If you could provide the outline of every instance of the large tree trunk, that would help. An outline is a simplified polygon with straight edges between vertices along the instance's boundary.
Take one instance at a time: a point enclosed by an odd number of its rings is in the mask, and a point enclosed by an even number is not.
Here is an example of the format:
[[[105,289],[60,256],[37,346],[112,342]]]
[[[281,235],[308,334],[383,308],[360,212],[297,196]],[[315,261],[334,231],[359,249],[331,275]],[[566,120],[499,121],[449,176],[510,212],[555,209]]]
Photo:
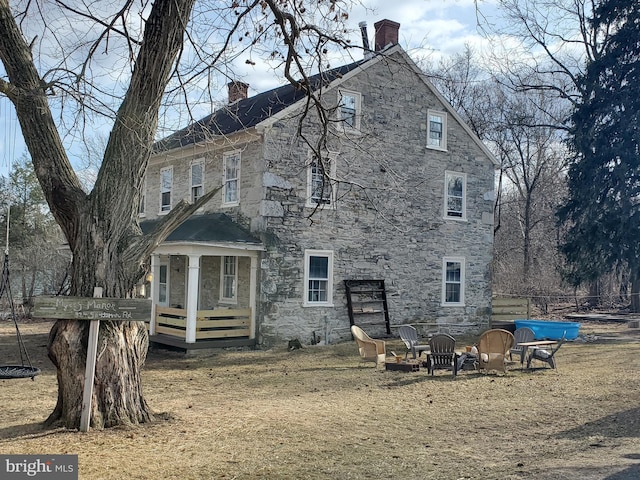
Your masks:
[[[103,287],[105,297],[125,298],[141,274],[140,266],[154,248],[179,224],[213,195],[206,195],[193,205],[179,205],[166,216],[154,233],[143,237],[137,223],[137,207],[144,174],[156,131],[160,101],[171,76],[175,60],[183,44],[183,37],[195,0],[155,0],[152,4],[134,65],[129,88],[117,114],[93,192],[86,196],[69,161],[47,100],[50,88],[40,76],[30,50],[6,0],[0,0],[0,56],[9,81],[0,77],[0,91],[12,101],[41,187],[53,214],[65,234],[73,254],[71,295],[91,297],[95,286]],[[122,323],[104,322],[101,326],[90,425],[96,428],[149,421],[152,415],[142,395],[140,371],[146,357],[148,338],[143,324],[135,322]],[[56,366],[59,391],[57,405],[46,423],[75,428],[80,424],[88,333],[88,325],[82,321],[57,321],[50,334],[49,355]]]
[[[143,322],[123,322],[101,321],[100,324],[90,426],[94,428],[102,428],[125,424],[136,424],[150,421],[154,417],[142,394],[141,371],[145,361],[148,347],[148,335]],[[104,297],[124,298],[141,275],[140,264],[128,256],[122,242],[109,241],[105,222],[96,222],[95,215],[83,215],[83,220],[79,224],[79,236],[73,253],[71,295],[91,297],[94,286],[103,287]],[[49,425],[60,425],[70,428],[78,428],[81,418],[89,322],[72,320],[58,320],[52,329],[49,338],[49,357],[57,368],[58,394],[56,407],[45,423]],[[126,230],[128,222],[121,226]],[[124,238],[122,233],[116,238]]]
[[[145,326],[142,322],[100,322],[100,329],[90,424],[94,428],[100,428],[143,423],[153,420],[153,415],[142,394],[141,369],[146,358],[148,338]],[[70,320],[58,320],[50,332],[49,357],[57,368],[58,396],[56,407],[45,423],[49,425],[60,425],[70,428],[79,428],[81,416],[89,322]]]

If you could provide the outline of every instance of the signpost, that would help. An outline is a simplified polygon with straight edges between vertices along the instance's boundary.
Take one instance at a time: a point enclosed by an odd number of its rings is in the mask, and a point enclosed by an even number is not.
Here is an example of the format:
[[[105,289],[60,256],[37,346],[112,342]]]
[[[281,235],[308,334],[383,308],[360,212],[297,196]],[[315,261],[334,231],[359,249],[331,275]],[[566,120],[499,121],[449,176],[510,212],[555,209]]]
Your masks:
[[[61,296],[44,296],[36,297],[33,313],[33,317],[61,319],[89,320],[90,324],[87,351],[80,430],[84,432],[88,431],[90,419],[97,352],[99,326],[100,320],[115,321],[146,321],[151,319],[151,299],[128,299],[102,298],[102,287],[94,287],[94,298]]]

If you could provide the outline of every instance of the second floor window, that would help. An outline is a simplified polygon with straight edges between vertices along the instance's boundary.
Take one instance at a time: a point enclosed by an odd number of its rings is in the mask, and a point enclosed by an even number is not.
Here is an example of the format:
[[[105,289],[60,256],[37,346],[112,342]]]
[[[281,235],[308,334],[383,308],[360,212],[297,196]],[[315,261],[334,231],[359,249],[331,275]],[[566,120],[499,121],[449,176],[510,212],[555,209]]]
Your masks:
[[[224,154],[223,161],[223,204],[230,206],[239,204],[240,172],[241,159],[240,152],[233,152]]]
[[[194,203],[203,195],[203,186],[204,166],[204,162],[202,159],[196,161],[191,164],[190,179],[191,177],[191,202]]]
[[[160,181],[161,185],[160,192],[160,212],[167,212],[171,210],[172,201],[173,167],[166,167],[160,170]]]
[[[311,158],[308,169],[307,188],[307,207],[315,207],[319,205],[329,205],[333,206],[335,202],[335,191],[336,187],[335,178],[337,152],[329,152],[320,162],[313,152],[309,154]]]
[[[445,172],[445,218],[464,220],[466,219],[466,174],[453,172]]]

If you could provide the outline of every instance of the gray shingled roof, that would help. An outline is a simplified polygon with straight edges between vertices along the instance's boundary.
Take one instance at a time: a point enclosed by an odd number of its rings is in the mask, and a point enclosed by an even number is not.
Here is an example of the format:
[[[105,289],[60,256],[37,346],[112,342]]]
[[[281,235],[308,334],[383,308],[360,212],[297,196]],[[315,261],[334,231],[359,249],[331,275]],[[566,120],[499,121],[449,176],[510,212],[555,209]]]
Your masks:
[[[156,152],[171,150],[200,142],[211,136],[227,135],[250,128],[303,98],[305,94],[303,90],[297,89],[292,84],[288,84],[239,101],[220,109],[183,129],[157,142],[153,147]],[[362,64],[366,60],[362,60],[333,69],[309,78],[314,89],[327,85],[334,80],[340,78],[347,73]]]
[[[238,224],[233,221],[230,217],[223,213],[210,213],[212,214],[196,215],[192,216],[186,220],[169,235],[164,242],[203,242],[226,243],[230,242],[239,243],[261,244],[260,240],[252,236],[250,232]],[[147,233],[153,230],[160,220],[148,220],[140,222],[140,226],[143,232]]]

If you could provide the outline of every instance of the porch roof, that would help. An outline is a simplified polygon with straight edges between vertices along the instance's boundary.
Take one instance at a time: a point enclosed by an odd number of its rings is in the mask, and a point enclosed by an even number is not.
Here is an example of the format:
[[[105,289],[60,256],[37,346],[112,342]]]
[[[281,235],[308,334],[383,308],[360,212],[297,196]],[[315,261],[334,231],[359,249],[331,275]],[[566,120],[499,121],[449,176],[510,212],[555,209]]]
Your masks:
[[[232,243],[254,244],[260,245],[261,241],[251,235],[249,231],[232,220],[230,217],[223,213],[208,213],[210,214],[194,215],[186,220],[171,233],[165,240],[165,242],[199,242]],[[143,232],[147,233],[153,230],[158,223],[160,219],[141,221],[140,226]]]

